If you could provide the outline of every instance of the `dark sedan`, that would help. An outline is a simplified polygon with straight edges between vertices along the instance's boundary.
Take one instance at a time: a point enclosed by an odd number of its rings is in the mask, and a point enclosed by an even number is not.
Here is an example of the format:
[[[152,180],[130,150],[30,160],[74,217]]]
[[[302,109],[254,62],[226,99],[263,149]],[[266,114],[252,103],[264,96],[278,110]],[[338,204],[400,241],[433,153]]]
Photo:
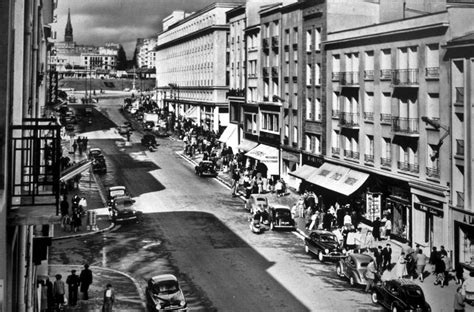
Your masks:
[[[216,170],[216,168],[213,162],[209,161],[202,161],[196,166],[195,167],[195,173],[199,176],[212,176],[216,177],[218,174]]]
[[[336,235],[331,232],[322,230],[315,230],[310,233],[308,237],[305,238],[305,251],[308,253],[312,253],[318,256],[318,260],[322,262],[327,260],[334,261],[340,260],[342,258],[346,256],[342,249]]]
[[[270,213],[270,230],[281,229],[295,229],[295,222],[291,214],[291,210],[289,206],[281,205],[275,205],[270,207],[269,211]]]
[[[146,289],[147,304],[149,311],[187,311],[187,304],[183,293],[175,276],[171,274],[162,274],[149,279]]]
[[[133,221],[140,222],[142,218],[142,212],[135,210],[133,205],[135,201],[128,196],[119,196],[114,199],[111,204],[109,208],[111,220],[115,223],[129,221]]]
[[[382,306],[391,311],[415,311],[424,312],[431,311],[430,305],[426,302],[423,291],[420,286],[409,280],[400,279],[386,281],[382,284],[374,286],[372,291],[371,298],[373,303],[382,305]]]

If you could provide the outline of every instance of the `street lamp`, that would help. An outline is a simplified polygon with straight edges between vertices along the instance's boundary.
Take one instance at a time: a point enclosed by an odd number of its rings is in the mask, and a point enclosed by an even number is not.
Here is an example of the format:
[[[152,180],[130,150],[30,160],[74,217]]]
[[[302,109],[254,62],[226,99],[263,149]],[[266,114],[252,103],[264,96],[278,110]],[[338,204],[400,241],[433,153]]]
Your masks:
[[[430,157],[432,161],[439,158],[439,150],[445,138],[449,135],[450,131],[448,127],[441,125],[439,121],[438,120],[434,120],[426,116],[422,116],[421,119],[422,121],[436,129],[437,130],[442,129],[446,132],[440,137],[438,144],[435,146],[434,151],[435,153],[432,155]]]

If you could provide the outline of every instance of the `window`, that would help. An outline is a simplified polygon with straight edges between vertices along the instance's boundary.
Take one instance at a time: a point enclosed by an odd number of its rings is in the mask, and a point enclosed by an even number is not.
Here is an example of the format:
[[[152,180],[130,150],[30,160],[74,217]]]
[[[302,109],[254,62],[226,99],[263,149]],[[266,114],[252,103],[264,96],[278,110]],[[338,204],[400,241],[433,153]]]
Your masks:
[[[311,52],[312,48],[311,50],[312,44],[311,44],[312,42],[312,33],[311,29],[310,29],[306,31],[306,52]]]
[[[321,28],[316,28],[315,31],[315,49],[316,51],[320,51],[321,47]]]
[[[315,98],[315,104],[314,102],[315,112],[315,116],[314,116],[316,120],[320,121],[321,119],[321,102],[319,98]]]
[[[321,69],[320,71],[321,65],[318,63],[315,64],[314,73],[315,73],[314,78],[315,82],[314,80],[315,85],[321,85]]]
[[[391,50],[389,49],[383,49],[382,51],[381,49],[380,60],[380,66],[381,70],[388,70],[392,68],[391,63]]]
[[[439,94],[437,93],[428,93],[427,100],[427,105],[426,110],[427,108],[427,116],[432,119],[439,120]]]
[[[391,139],[389,138],[382,138],[381,154],[382,158],[384,158],[390,160],[391,158]]]
[[[364,119],[367,120],[374,120],[374,115],[373,117],[374,111],[374,93],[372,92],[367,92],[365,93],[364,104]]]
[[[278,120],[279,118],[279,114],[277,113],[261,111],[261,130],[263,130],[269,132],[279,133],[279,124]]]
[[[246,132],[255,133],[257,133],[257,115],[252,113],[246,113],[244,117],[245,123],[245,128]]]
[[[364,79],[369,80],[373,80],[374,76],[374,52],[372,51],[366,51],[365,53],[364,72]]]
[[[366,158],[365,156],[365,161],[372,162],[375,160],[373,159],[374,153],[374,137],[371,135],[367,135],[366,137],[365,148],[365,152]]]
[[[307,120],[311,120],[313,119],[312,110],[312,102],[311,98],[307,98],[306,101],[306,118]]]
[[[312,64],[308,63],[306,67],[306,84],[307,86],[311,86],[312,84]]]
[[[432,78],[436,79],[439,78],[439,46],[438,44],[434,44],[432,45],[428,45],[426,48],[426,62],[425,77],[428,78]]]
[[[332,58],[332,67],[333,73],[340,72],[340,55],[333,55]]]

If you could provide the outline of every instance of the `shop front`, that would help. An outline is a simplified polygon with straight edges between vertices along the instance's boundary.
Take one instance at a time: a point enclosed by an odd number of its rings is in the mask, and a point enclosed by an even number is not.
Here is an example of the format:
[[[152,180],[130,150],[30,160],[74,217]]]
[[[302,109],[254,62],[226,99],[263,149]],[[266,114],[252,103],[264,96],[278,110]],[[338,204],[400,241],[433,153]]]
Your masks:
[[[444,223],[444,213],[443,208],[446,204],[438,200],[418,195],[413,195],[413,245],[418,245],[422,246],[425,252],[429,253],[432,247],[438,247],[442,245],[447,245],[443,223]]]
[[[289,174],[296,170],[300,162],[300,158],[298,154],[292,151],[288,151],[283,149],[281,151],[282,166],[281,167],[281,174],[282,178],[286,181],[287,185],[297,190],[301,181],[301,180]]]
[[[391,233],[391,237],[397,240],[402,242],[406,242],[411,241],[411,214],[412,212],[410,199],[397,193],[392,192],[392,196],[390,194],[386,200],[386,204],[382,211],[382,214],[386,219],[391,221],[392,227]]]
[[[459,261],[464,267],[470,271],[474,271],[474,216],[465,216],[463,221],[454,221],[455,257],[455,262]]]
[[[264,144],[260,144],[245,154],[246,156],[255,160],[255,164],[254,169],[257,169],[257,171],[261,172],[264,177],[272,177],[270,176],[278,177],[280,176],[279,165],[279,151],[277,148]]]

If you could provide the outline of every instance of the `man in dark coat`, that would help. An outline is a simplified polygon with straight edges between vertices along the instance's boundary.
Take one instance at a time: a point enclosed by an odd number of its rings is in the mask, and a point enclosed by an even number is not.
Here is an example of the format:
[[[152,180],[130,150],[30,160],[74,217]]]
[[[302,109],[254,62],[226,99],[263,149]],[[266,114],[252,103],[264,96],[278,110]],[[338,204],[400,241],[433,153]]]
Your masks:
[[[374,257],[376,261],[376,266],[379,273],[382,273],[383,267],[383,263],[382,246],[377,246],[379,247],[374,250]]]
[[[381,222],[379,217],[377,217],[375,221],[374,221],[372,225],[373,227],[372,233],[375,241],[379,241],[380,239],[380,232]]]
[[[387,244],[385,248],[383,248],[382,252],[383,262],[383,266],[382,264],[383,270],[387,269],[390,269],[391,263],[391,258],[392,252],[391,245],[389,244]]]
[[[80,290],[83,294],[83,298],[84,300],[88,300],[88,290],[93,281],[93,276],[92,272],[89,268],[89,264],[85,264],[83,269],[80,274],[80,279],[81,285]]]
[[[67,277],[66,282],[68,286],[69,300],[69,304],[74,307],[77,303],[78,294],[78,290],[80,283],[80,277],[75,274],[76,270],[72,270],[70,275]]]

